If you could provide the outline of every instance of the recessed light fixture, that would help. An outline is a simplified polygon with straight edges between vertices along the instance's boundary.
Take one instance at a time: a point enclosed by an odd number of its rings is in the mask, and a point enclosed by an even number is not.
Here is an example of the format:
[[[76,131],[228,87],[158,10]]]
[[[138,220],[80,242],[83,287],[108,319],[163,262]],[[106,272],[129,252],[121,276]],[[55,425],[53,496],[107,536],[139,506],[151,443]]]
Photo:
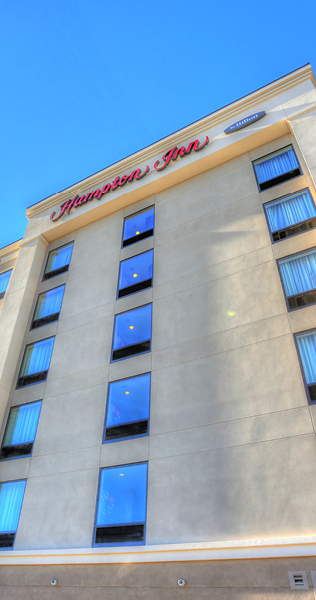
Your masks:
[[[135,273],[134,272],[133,277],[137,277],[139,275]]]
[[[120,476],[124,476],[124,474],[122,473],[119,474]]]
[[[129,391],[125,391],[125,394],[130,394],[130,392]]]
[[[134,329],[134,326],[132,325],[128,327],[131,329]]]
[[[138,231],[136,231],[136,235],[139,235],[140,232]]]

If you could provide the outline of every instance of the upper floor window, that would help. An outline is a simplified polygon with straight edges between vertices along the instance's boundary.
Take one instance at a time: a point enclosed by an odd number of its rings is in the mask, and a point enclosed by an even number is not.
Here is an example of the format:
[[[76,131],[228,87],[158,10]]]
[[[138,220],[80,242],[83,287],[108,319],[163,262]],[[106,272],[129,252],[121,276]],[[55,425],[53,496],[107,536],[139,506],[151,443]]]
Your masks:
[[[111,544],[120,545],[143,544],[145,539],[146,506],[147,486],[147,463],[134,464],[107,468],[101,470],[100,477],[94,541],[94,545],[106,545]]]
[[[26,484],[26,480],[21,480],[17,481],[13,481],[4,483],[0,483],[0,548],[8,548],[13,547],[15,535],[18,525],[23,499]]]
[[[18,380],[17,388],[36,383],[46,380],[50,363],[55,338],[51,337],[38,342],[27,345],[25,351]]]
[[[300,358],[300,361],[307,389],[309,399],[312,403],[316,401],[316,330],[315,330],[295,335]]]
[[[278,241],[302,232],[316,227],[316,211],[314,202],[308,189],[282,197],[264,205],[264,207],[273,241]]]
[[[29,455],[31,454],[37,428],[42,402],[41,400],[36,402],[30,403],[11,408],[2,444],[0,458],[10,458]]]
[[[293,178],[301,174],[301,170],[294,151],[291,145],[288,146],[253,162],[254,168],[260,192],[271,187]]]
[[[124,224],[123,235],[123,247],[134,243],[153,235],[154,229],[154,207],[151,207],[125,218]]]
[[[1,300],[4,296],[10,279],[12,271],[12,269],[0,274],[0,298]]]
[[[43,293],[38,296],[38,298],[33,318],[31,329],[33,329],[52,322],[58,320],[61,307],[63,299],[65,289],[65,285],[63,285]]]
[[[150,402],[150,384],[151,378],[150,373],[109,383],[105,433],[105,437],[104,441],[111,441],[119,439],[125,439],[129,437],[144,435],[148,435],[149,408]]]
[[[121,262],[120,267],[118,294],[119,298],[142,290],[152,286],[153,270],[153,250],[143,253]]]
[[[150,351],[151,337],[152,304],[149,304],[117,315],[116,314],[114,328],[112,361],[135,355],[141,353]]]
[[[292,309],[311,304],[316,302],[316,248],[309,251],[295,255],[291,257],[283,259],[278,262],[284,287],[287,298],[289,308]]]
[[[68,244],[54,250],[50,251],[47,262],[43,279],[45,280],[55,276],[68,270],[71,258],[73,247],[73,242]]]

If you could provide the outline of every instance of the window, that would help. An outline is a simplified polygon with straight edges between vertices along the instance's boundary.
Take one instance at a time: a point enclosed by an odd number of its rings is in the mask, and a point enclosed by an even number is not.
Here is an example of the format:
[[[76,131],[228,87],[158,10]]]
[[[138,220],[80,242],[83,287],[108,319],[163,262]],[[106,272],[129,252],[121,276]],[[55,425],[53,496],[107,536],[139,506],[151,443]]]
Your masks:
[[[13,546],[21,510],[26,483],[26,480],[22,480],[18,481],[13,481],[4,483],[0,483],[0,548],[9,548]]]
[[[148,373],[142,375],[110,383],[108,390],[108,399],[104,441],[111,441],[119,439],[143,435],[148,435],[149,408],[150,402],[150,389],[151,375]]]
[[[26,456],[31,454],[33,445],[35,438],[42,401],[35,402],[11,408],[2,444],[0,458],[4,459],[22,456]]]
[[[100,545],[116,544],[116,545],[139,544],[144,543],[145,535],[147,480],[147,463],[135,464],[102,469],[100,473],[99,492],[98,497],[94,543]]]
[[[116,360],[137,354],[150,351],[151,337],[152,304],[150,304],[115,316],[112,361]]]
[[[51,337],[35,343],[27,345],[24,355],[18,380],[17,388],[36,383],[46,380],[51,358],[55,338]]]
[[[316,302],[316,249],[309,251],[281,260],[278,262],[288,304],[290,309],[298,308]]]
[[[0,298],[1,300],[4,296],[10,279],[12,271],[12,269],[0,274]]]
[[[304,378],[307,388],[308,395],[311,402],[316,402],[316,330],[315,330],[295,335],[299,354],[301,367],[303,372]]]
[[[68,271],[69,265],[71,258],[73,247],[73,242],[66,245],[51,251],[49,254],[45,271],[43,279],[45,280],[67,271]]]
[[[143,253],[121,262],[120,267],[118,294],[119,298],[142,290],[152,286],[153,270],[153,250]]]
[[[58,320],[63,298],[65,287],[65,285],[63,285],[43,293],[39,295],[37,302],[36,307],[33,318],[31,329],[34,329],[41,326],[52,322]]]
[[[258,185],[260,192],[297,176],[301,175],[300,167],[293,149],[292,146],[288,146],[280,150],[279,150],[253,162]]]
[[[154,229],[154,207],[151,207],[137,213],[126,218],[124,222],[123,237],[123,247],[134,243],[153,235]]]
[[[278,241],[291,236],[316,227],[316,211],[314,203],[310,193],[308,189],[289,195],[264,205],[269,228],[274,242]]]

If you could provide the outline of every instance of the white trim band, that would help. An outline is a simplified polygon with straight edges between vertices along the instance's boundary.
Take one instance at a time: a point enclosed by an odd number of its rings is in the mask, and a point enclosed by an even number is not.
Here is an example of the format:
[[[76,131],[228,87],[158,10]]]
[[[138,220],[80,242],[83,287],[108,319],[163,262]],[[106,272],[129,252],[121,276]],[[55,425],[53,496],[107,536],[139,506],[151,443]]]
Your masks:
[[[225,560],[271,558],[300,557],[316,556],[316,536],[301,537],[241,540],[222,542],[175,544],[145,546],[68,549],[5,551],[0,551],[0,565],[35,565],[64,564],[91,564],[114,563],[139,563],[214,560]]]

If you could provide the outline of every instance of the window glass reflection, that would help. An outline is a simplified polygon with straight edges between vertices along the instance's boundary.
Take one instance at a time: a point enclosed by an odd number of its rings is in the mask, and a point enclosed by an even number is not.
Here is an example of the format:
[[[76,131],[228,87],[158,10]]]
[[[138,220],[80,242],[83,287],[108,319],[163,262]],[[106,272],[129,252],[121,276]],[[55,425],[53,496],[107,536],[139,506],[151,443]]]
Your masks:
[[[129,465],[105,469],[101,469],[99,496],[96,522],[97,526],[103,525],[135,523],[143,523],[146,519],[146,501],[147,479],[147,463]]]
[[[149,281],[151,286],[151,282],[153,275],[153,250],[141,254],[121,262],[119,280],[119,290],[132,286],[133,288],[142,282]]]
[[[123,238],[123,246],[133,243],[150,236],[153,235],[154,225],[154,209],[153,207],[126,218],[124,223]]]
[[[111,383],[109,385],[106,427],[110,427],[136,421],[144,420],[149,418],[150,388],[150,373],[143,375]]]
[[[151,304],[117,315],[115,318],[113,349],[117,349],[122,348],[143,342],[151,339],[151,328],[152,306]]]

